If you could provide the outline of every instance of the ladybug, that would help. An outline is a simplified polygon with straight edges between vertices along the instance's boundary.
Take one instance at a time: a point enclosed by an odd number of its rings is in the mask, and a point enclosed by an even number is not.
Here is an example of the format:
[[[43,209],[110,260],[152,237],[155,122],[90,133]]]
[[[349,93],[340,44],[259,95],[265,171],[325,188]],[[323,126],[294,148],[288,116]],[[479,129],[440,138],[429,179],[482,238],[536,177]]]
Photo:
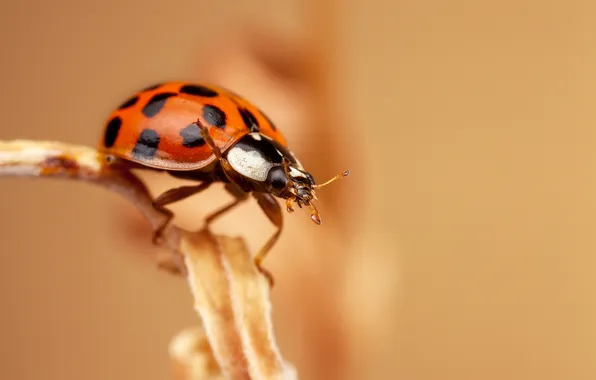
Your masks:
[[[240,96],[226,89],[210,85],[184,82],[168,82],[144,89],[127,100],[109,115],[99,148],[110,165],[120,164],[130,168],[164,171],[177,178],[199,181],[199,184],[171,189],[158,196],[153,202],[153,206],[167,216],[167,220],[153,232],[153,241],[157,244],[164,229],[175,215],[165,206],[201,192],[214,183],[224,183],[226,188],[234,197],[234,201],[206,217],[207,225],[252,195],[277,229],[256,255],[254,261],[257,267],[271,281],[272,277],[260,264],[278,239],[283,227],[282,212],[276,198],[284,200],[288,212],[294,212],[293,205],[310,207],[312,221],[321,225],[321,219],[313,201],[316,200],[315,191],[338,179],[348,175],[348,170],[319,185],[290,150],[282,133],[260,109]]]

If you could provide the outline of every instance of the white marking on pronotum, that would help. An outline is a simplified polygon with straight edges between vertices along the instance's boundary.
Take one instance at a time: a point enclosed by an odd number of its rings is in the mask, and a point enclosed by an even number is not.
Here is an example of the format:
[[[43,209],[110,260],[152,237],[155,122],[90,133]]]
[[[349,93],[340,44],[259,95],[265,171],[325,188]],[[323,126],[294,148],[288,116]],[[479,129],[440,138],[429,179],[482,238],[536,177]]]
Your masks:
[[[254,133],[250,133],[251,138],[258,141],[261,141],[263,136],[260,133],[256,132],[252,132]]]
[[[240,174],[257,181],[266,181],[269,171],[273,166],[273,164],[265,159],[265,158],[260,152],[252,150],[251,151],[247,151],[235,146],[230,149],[227,155],[227,159],[231,166],[235,170]]]
[[[293,167],[290,167],[289,173],[291,177],[296,178],[300,178],[307,179],[307,176],[301,171]]]

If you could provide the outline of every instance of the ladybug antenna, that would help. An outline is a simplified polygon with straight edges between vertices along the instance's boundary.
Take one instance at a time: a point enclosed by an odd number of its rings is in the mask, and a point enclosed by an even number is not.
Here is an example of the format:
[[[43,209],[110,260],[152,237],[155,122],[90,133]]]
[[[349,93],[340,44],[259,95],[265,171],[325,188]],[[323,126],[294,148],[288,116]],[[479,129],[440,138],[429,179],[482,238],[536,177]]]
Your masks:
[[[330,184],[335,181],[347,176],[350,174],[350,170],[346,171],[333,177],[327,181],[321,184],[311,186],[315,189],[319,189]],[[316,210],[317,209],[313,210],[316,211]]]

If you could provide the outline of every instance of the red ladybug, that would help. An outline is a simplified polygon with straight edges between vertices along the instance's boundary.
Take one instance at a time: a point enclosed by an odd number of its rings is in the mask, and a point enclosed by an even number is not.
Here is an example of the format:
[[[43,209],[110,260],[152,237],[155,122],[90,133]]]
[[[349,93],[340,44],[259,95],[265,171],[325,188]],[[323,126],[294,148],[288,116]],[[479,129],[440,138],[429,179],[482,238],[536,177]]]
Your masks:
[[[154,207],[169,216],[168,220],[153,233],[155,243],[174,214],[164,206],[201,192],[215,182],[224,182],[227,190],[235,196],[235,201],[206,217],[207,224],[248,198],[251,193],[277,230],[255,256],[256,267],[271,279],[269,274],[261,267],[262,261],[280,235],[283,223],[281,209],[275,198],[285,199],[288,212],[293,212],[293,203],[311,208],[311,220],[320,225],[321,219],[313,202],[316,198],[314,191],[350,173],[346,171],[321,184],[316,184],[312,175],[306,171],[287,146],[285,138],[264,113],[248,101],[225,89],[208,85],[182,82],[169,82],[148,88],[138,93],[125,102],[109,116],[99,150],[105,154],[109,162],[123,164],[128,167],[164,171],[178,178],[200,181],[198,185],[175,188],[165,192],[155,199]]]

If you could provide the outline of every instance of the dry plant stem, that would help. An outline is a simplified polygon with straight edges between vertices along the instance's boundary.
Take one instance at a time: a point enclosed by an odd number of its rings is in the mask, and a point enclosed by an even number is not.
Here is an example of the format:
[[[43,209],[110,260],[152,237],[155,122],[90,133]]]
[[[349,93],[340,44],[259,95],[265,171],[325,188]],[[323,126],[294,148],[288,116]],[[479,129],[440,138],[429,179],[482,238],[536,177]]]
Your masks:
[[[128,171],[113,169],[102,164],[102,159],[96,150],[86,147],[76,146],[55,142],[17,140],[15,141],[0,141],[0,176],[41,177],[53,177],[86,181],[103,186],[120,194],[134,204],[154,229],[162,223],[166,217],[152,207],[152,199],[145,185],[134,175]],[[165,235],[167,246],[174,249],[178,255],[179,238],[177,228],[170,228]]]
[[[274,338],[270,315],[269,289],[266,281],[258,272],[242,239],[211,235],[210,231],[189,232],[171,224],[164,232],[164,246],[171,251],[179,269],[188,274],[187,279],[195,300],[195,308],[200,317],[214,356],[225,379],[297,379],[296,372],[284,362]],[[154,228],[164,221],[165,216],[153,208],[151,196],[143,183],[133,174],[126,170],[120,170],[104,165],[101,155],[94,149],[55,142],[20,141],[0,142],[0,176],[43,177],[65,178],[85,181],[103,186],[120,194],[133,203]],[[199,379],[209,377],[188,377]]]
[[[269,289],[267,280],[261,276],[252,261],[252,257],[242,239],[219,236],[215,236],[204,230],[183,236],[181,247],[187,258],[186,262],[189,269],[190,285],[194,295],[196,311],[202,316],[208,336],[214,336],[213,343],[221,346],[213,347],[216,360],[224,367],[226,372],[240,379],[286,379],[295,378],[290,367],[285,365],[275,343],[270,316]],[[248,364],[248,373],[245,372]],[[214,255],[209,252],[219,253]]]
[[[173,380],[223,380],[225,379],[221,372],[218,364],[215,359],[205,332],[202,327],[192,327],[184,330],[178,333],[172,340],[170,344],[169,350],[172,361],[172,370]]]

